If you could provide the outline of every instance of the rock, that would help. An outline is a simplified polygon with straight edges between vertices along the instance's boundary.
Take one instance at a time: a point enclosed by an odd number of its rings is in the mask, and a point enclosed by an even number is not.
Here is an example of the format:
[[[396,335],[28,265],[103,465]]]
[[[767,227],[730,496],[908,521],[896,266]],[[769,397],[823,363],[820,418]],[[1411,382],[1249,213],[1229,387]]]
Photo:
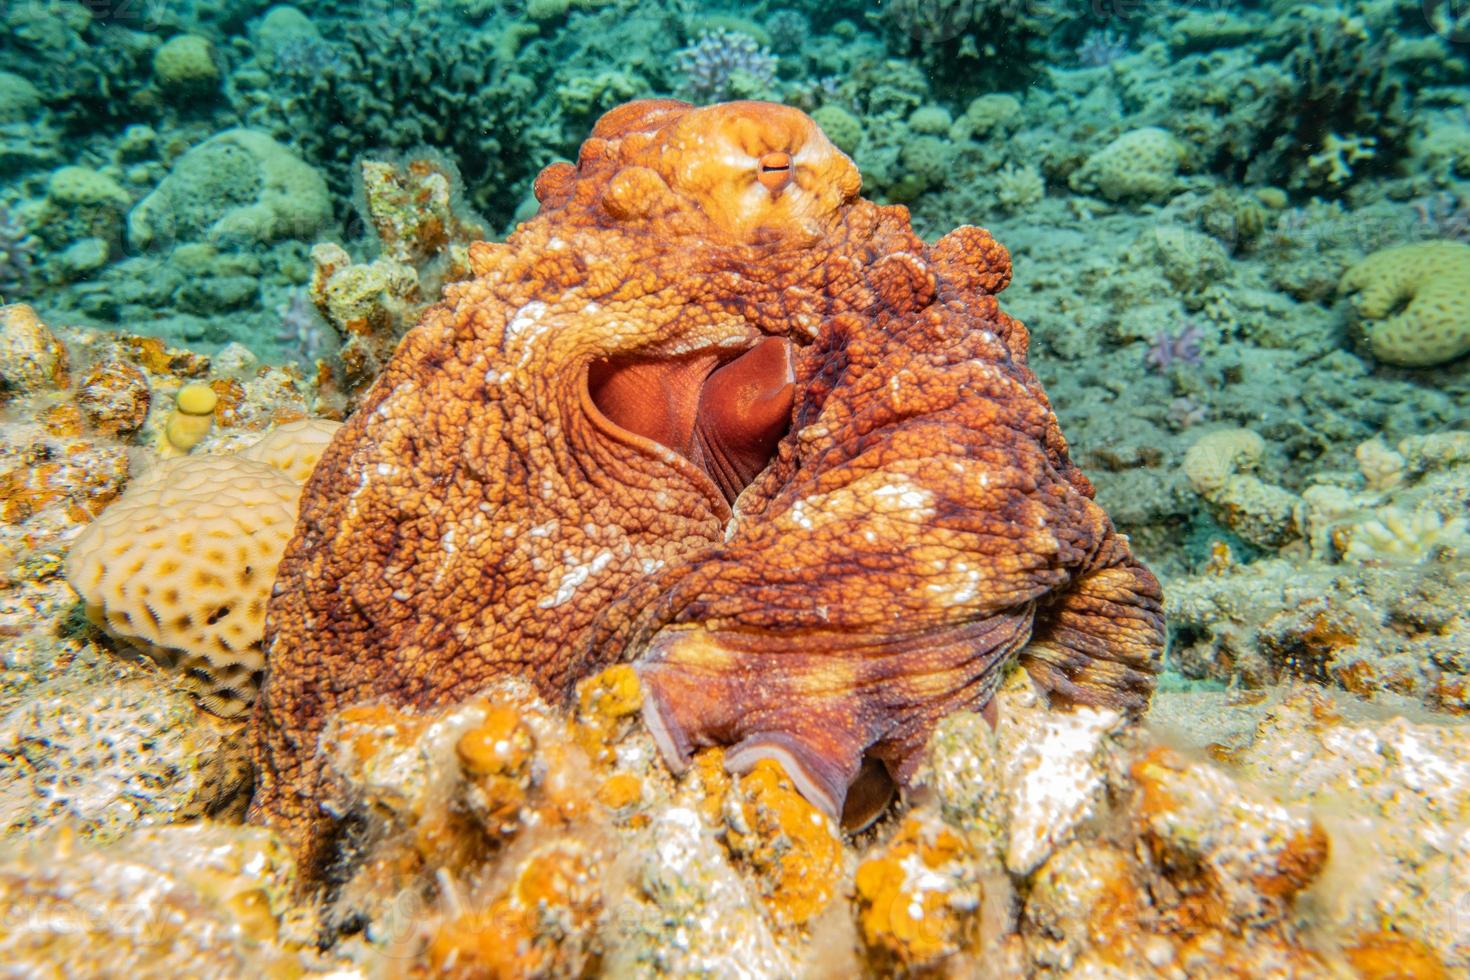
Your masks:
[[[103,663],[90,670],[75,670],[28,690],[25,698],[0,716],[0,805],[5,833],[36,833],[62,824],[83,835],[109,841],[134,828],[167,823],[189,812],[211,778],[205,764],[221,747],[222,731],[202,722],[186,695],[168,690],[158,677],[126,665]]]
[[[120,241],[124,218],[133,198],[112,176],[83,166],[65,166],[53,172],[47,184],[47,193],[36,224],[38,236],[50,246],[58,248],[86,239],[99,239],[111,246]]]
[[[68,384],[68,356],[64,346],[41,320],[32,307],[24,304],[14,304],[0,307],[0,392],[32,393],[63,388]]]
[[[74,398],[91,425],[100,433],[110,436],[125,436],[137,431],[146,419],[151,399],[151,393],[146,376],[136,366],[120,361],[105,361],[93,367],[82,380]]]
[[[10,72],[0,72],[0,124],[24,122],[34,117],[40,110],[42,103],[40,92],[31,82],[20,76]]]
[[[0,904],[18,912],[0,935],[0,956],[12,972],[39,975],[55,971],[60,963],[75,976],[294,976],[327,972],[327,966],[299,941],[294,943],[277,933],[292,875],[290,862],[269,834],[253,829],[200,824],[142,830],[110,846],[88,846],[62,833],[24,842],[10,842],[0,850]]]

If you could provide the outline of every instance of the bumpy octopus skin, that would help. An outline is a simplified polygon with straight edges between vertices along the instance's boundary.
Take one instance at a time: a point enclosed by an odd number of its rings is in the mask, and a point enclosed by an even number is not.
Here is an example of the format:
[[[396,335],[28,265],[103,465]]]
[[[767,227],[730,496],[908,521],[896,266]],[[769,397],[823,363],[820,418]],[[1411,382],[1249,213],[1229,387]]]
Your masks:
[[[673,101],[639,101],[607,113],[572,164],[551,165],[535,183],[541,211],[502,243],[473,246],[474,279],[456,285],[405,339],[359,410],[334,440],[304,490],[299,526],[282,563],[267,617],[268,674],[248,732],[258,777],[251,819],[280,828],[310,870],[331,859],[332,823],[322,806],[340,793],[316,746],[333,711],[373,699],[425,709],[460,700],[507,673],[529,678],[547,698],[564,702],[576,681],[609,663],[632,660],[645,686],[645,720],[675,770],[701,745],[725,745],[732,770],[774,756],[814,802],[835,815],[889,778],[905,784],[935,723],[949,711],[986,708],[1006,666],[1017,658],[1056,700],[1139,709],[1147,702],[1162,641],[1160,588],[1093,500],[1026,359],[1027,331],[995,302],[1011,275],[1008,254],[985,231],[963,226],[929,246],[912,234],[906,209],[863,201],[857,170],[799,110],[750,101],[698,109]]]

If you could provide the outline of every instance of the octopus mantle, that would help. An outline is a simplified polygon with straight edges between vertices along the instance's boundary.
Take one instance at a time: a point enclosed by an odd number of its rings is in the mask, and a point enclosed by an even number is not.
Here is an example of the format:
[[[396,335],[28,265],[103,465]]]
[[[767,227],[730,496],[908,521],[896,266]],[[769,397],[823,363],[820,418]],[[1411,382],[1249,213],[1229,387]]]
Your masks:
[[[1136,709],[1146,703],[1161,642],[1160,590],[1097,505],[1026,362],[1028,334],[994,299],[1010,278],[1009,256],[984,230],[962,226],[929,246],[912,233],[906,210],[862,200],[858,171],[800,111],[752,101],[698,109],[670,100],[625,105],[601,118],[575,164],[552,164],[536,181],[540,211],[502,243],[473,246],[474,279],[453,286],[404,341],[359,410],[333,441],[304,491],[298,528],[282,563],[267,619],[268,674],[249,731],[259,777],[252,818],[282,829],[311,868],[330,858],[332,779],[316,748],[327,718],[341,707],[371,699],[427,709],[465,698],[503,674],[525,675],[548,699],[565,700],[576,681],[610,662],[633,660],[644,682],[647,725],[676,770],[698,746],[725,745],[732,770],[776,757],[811,800],[832,813],[874,810],[873,786],[909,780],[936,720],[957,709],[985,709],[1006,665],[1018,660],[1058,700]]]

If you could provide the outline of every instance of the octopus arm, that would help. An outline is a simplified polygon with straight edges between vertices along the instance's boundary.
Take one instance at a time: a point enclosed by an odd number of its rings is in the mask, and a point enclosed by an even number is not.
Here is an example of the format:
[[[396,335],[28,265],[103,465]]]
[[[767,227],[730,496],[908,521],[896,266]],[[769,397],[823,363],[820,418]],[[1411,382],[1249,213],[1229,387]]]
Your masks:
[[[1158,656],[1164,645],[1162,592],[1156,578],[1130,555],[1126,540],[1108,526],[1103,542],[1085,569],[1067,588],[1039,610],[1035,634],[1020,658],[1033,678],[1057,700],[1136,711],[1145,707],[1152,689]],[[1096,517],[1106,523],[1100,509]]]
[[[1131,567],[1106,544],[1109,529],[1096,506],[1056,468],[1045,444],[1045,413],[994,368],[973,360],[909,358],[893,398],[845,401],[842,391],[826,401],[803,461],[757,520],[738,520],[726,544],[685,574],[651,606],[639,668],[648,693],[646,716],[665,756],[677,769],[701,745],[728,745],[727,765],[738,771],[768,757],[778,759],[812,801],[834,815],[842,813],[850,789],[876,760],[899,785],[911,778],[933,725],[952,710],[985,709],[1007,666],[1031,638],[1037,609],[1045,606],[1048,647],[1033,659],[1057,691],[1083,699],[1111,683],[1129,689],[1136,659],[1107,645],[1127,632],[1117,622],[1097,623],[1129,605],[1121,582],[1112,579]],[[1092,561],[1097,570],[1080,581],[1090,598],[1057,599]],[[1143,622],[1129,646],[1145,644]]]

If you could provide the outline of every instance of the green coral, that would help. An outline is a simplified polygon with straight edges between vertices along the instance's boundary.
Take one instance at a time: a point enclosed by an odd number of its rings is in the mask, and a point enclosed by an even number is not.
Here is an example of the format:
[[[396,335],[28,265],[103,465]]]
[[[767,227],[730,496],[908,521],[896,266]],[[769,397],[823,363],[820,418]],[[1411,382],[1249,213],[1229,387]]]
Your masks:
[[[840,106],[828,104],[819,107],[811,113],[813,120],[834,145],[849,155],[854,154],[863,137],[863,127],[858,118]]]
[[[233,244],[264,244],[287,238],[309,238],[331,219],[331,206],[325,181],[316,170],[265,134],[244,128],[225,131],[187,152],[157,189],[134,208],[128,219],[129,240],[142,248],[184,240],[206,239]]]
[[[206,38],[191,34],[183,34],[172,38],[159,47],[153,58],[154,77],[164,89],[186,92],[196,92],[216,87],[221,79],[211,42]]]

